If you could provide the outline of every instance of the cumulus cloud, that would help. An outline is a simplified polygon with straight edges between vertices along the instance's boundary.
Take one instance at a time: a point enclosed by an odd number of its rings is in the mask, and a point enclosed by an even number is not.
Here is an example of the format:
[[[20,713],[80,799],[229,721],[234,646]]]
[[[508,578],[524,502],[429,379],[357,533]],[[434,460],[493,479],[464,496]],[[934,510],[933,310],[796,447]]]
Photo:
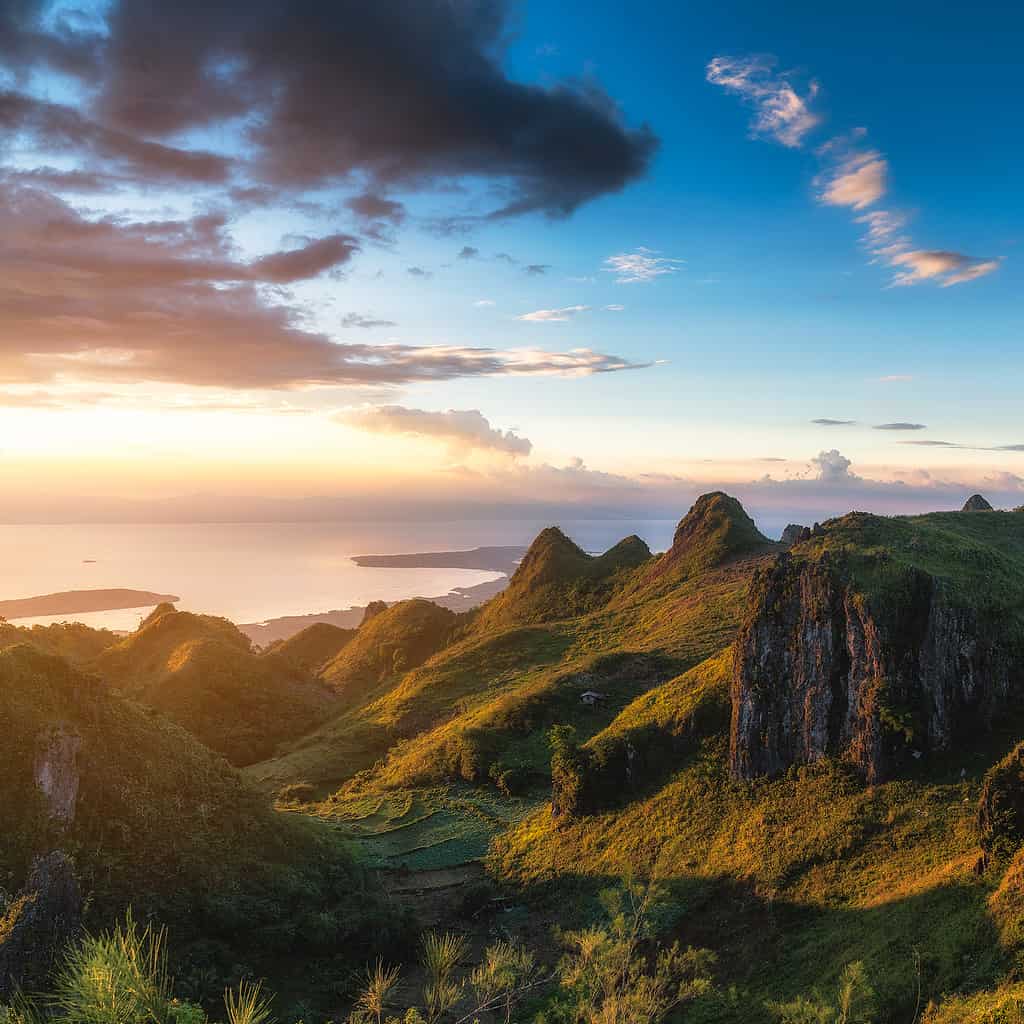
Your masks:
[[[858,479],[858,477],[850,471],[851,460],[843,455],[836,448],[826,451],[824,450],[810,460],[812,466],[816,467],[817,479],[825,484]]]
[[[793,74],[775,71],[776,58],[764,55],[738,57],[718,56],[710,61],[706,69],[706,77],[708,81],[738,95],[754,108],[755,116],[750,129],[755,136],[769,136],[785,146],[792,148],[800,147],[806,135],[821,123],[821,117],[810,109],[810,105],[818,92],[818,84],[811,81],[802,96],[792,82]]]
[[[377,319],[353,312],[344,315],[341,321],[342,327],[349,328],[354,327],[366,329],[374,328],[391,327],[398,326],[395,322],[384,319]]]
[[[516,320],[532,322],[567,322],[579,314],[589,311],[591,307],[584,305],[577,305],[556,309],[542,309],[519,315]]]
[[[649,282],[661,276],[676,273],[685,260],[661,256],[654,250],[644,247],[640,247],[634,251],[611,256],[605,259],[603,270],[616,275],[616,283],[625,284],[630,283]]]
[[[354,410],[347,410],[335,415],[339,421],[362,430],[379,433],[398,434],[439,439],[456,448],[488,451],[516,457],[529,455],[532,449],[531,441],[510,430],[503,431],[492,426],[479,410],[466,410],[430,411],[395,405],[387,405]]]

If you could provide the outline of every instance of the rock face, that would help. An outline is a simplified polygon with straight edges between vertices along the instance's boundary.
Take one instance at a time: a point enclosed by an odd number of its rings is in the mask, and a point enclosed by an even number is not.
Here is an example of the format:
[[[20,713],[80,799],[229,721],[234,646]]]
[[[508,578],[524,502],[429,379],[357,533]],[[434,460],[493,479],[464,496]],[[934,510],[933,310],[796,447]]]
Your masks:
[[[785,527],[780,539],[780,543],[787,549],[802,541],[810,538],[811,532],[808,527],[797,524],[790,524]]]
[[[992,505],[980,494],[973,494],[965,503],[962,509],[963,512],[986,511],[993,511]]]
[[[744,778],[775,774],[795,765],[835,755],[853,763],[870,783],[888,778],[907,754],[946,749],[957,734],[987,725],[993,711],[1009,692],[1012,660],[998,623],[980,620],[977,610],[950,603],[939,580],[910,566],[901,570],[899,600],[887,607],[876,606],[852,586],[839,565],[825,555],[815,561],[799,561],[785,554],[754,583],[751,615],[738,637],[732,692],[730,763],[733,776]]]
[[[45,797],[50,816],[63,824],[70,824],[74,819],[80,778],[77,760],[82,740],[76,732],[62,726],[58,726],[42,739],[34,766],[34,781]]]
[[[80,927],[82,900],[79,885],[72,866],[63,853],[58,851],[36,859],[24,889],[0,920],[0,1002],[7,1000],[19,990],[32,991],[43,985],[58,953]]]

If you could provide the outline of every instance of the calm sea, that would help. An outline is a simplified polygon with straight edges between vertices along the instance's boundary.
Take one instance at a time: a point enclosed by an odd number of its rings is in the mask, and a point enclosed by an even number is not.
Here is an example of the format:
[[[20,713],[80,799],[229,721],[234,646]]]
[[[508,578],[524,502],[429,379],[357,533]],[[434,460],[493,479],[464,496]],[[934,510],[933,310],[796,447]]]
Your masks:
[[[472,570],[359,567],[350,560],[353,555],[406,553],[433,550],[461,550],[479,546],[528,544],[546,522],[468,522],[395,523],[0,525],[0,601],[69,590],[127,588],[179,595],[179,608],[225,616],[236,622],[257,622],[281,616],[323,612],[383,600],[438,595],[498,578],[499,574]],[[639,534],[656,551],[670,545],[675,521],[616,521],[574,520],[559,525],[587,551],[602,551],[630,533]],[[70,618],[111,629],[133,629],[150,608],[144,608],[15,620],[23,624]]]

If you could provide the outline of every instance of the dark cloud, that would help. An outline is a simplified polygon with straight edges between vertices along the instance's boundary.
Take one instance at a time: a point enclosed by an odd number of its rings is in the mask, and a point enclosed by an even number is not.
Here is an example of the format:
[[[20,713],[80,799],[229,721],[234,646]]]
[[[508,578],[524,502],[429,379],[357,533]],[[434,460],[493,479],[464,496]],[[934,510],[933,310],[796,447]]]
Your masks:
[[[594,374],[634,368],[627,360],[585,349],[568,352],[505,352],[487,348],[341,344],[307,328],[299,310],[273,302],[264,288],[345,263],[354,243],[345,236],[333,236],[248,263],[236,260],[222,213],[186,219],[124,224],[116,219],[88,220],[69,205],[39,190],[7,187],[0,194],[0,384],[41,385],[60,379],[129,383],[152,381],[246,389],[290,389],[319,384],[384,385],[503,374]]]
[[[412,276],[427,279],[431,278],[433,276],[431,272],[419,266],[413,266],[408,268],[407,269],[407,273]]]
[[[873,429],[885,431],[917,431],[927,429],[925,424],[909,422],[893,422],[875,425]]]
[[[348,262],[359,249],[358,241],[349,235],[336,234],[321,239],[310,240],[302,247],[265,256],[251,264],[251,269],[258,279],[279,284],[283,284],[308,279]]]
[[[500,262],[505,262],[509,264],[516,264],[518,261],[508,253],[502,252],[495,254],[494,259]]]
[[[480,254],[479,248],[467,245],[462,248],[458,254],[458,259],[471,260],[478,258]]]
[[[371,328],[390,327],[398,326],[395,322],[383,319],[376,319],[359,314],[354,312],[350,312],[343,317],[341,323],[342,327],[346,328],[355,327],[367,329]]]
[[[826,418],[818,418],[811,421],[812,424],[820,426],[849,426],[856,425],[857,421],[849,420]]]
[[[534,276],[542,276],[550,269],[550,265],[542,264],[531,264],[524,267],[524,271],[527,275]]]
[[[143,139],[132,133],[103,126],[71,108],[8,90],[0,92],[0,134],[18,134],[31,138],[37,146],[47,151],[72,154],[89,162],[100,162],[107,171],[114,170],[149,183],[173,181],[219,185],[228,179],[231,164],[225,157],[205,151],[183,149]]]
[[[95,90],[95,118],[131,135],[166,138],[245,116],[260,180],[290,187],[308,187],[358,174],[380,187],[396,184],[418,187],[475,175],[502,182],[507,199],[484,216],[503,217],[536,211],[563,217],[593,198],[618,191],[645,173],[658,143],[650,127],[628,128],[610,97],[594,82],[567,82],[544,87],[512,81],[502,65],[510,5],[502,0],[383,0],[379,3],[254,0],[242,7],[230,0],[181,0],[113,0],[102,36],[81,34],[75,51],[78,69]],[[43,60],[37,20],[32,38],[20,30],[13,48]],[[74,42],[74,33],[52,34],[51,45],[60,50]]]

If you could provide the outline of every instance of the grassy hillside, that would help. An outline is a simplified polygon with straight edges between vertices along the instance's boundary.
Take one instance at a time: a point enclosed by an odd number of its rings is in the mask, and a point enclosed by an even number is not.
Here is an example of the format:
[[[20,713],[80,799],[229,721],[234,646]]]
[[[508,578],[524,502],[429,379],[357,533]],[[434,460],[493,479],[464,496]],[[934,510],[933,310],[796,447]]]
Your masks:
[[[233,769],[179,727],[121,697],[96,678],[80,673],[63,661],[22,646],[0,651],[0,730],[4,737],[4,770],[0,774],[0,875],[12,889],[21,884],[31,855],[58,847],[72,855],[89,898],[88,926],[105,925],[131,903],[139,919],[153,918],[169,925],[174,936],[180,979],[211,995],[227,979],[244,970],[279,978],[296,957],[321,958],[333,978],[348,964],[346,945],[359,942],[367,949],[387,939],[390,920],[345,849],[330,833],[298,818],[274,814]],[[69,823],[51,818],[49,801],[34,781],[42,758],[49,761],[59,794],[73,793]],[[60,748],[77,752],[62,758]]]
[[[354,704],[380,685],[421,664],[449,642],[457,619],[455,613],[422,598],[395,603],[364,619],[354,638],[323,666],[319,676],[349,704]]]
[[[275,656],[282,661],[309,674],[317,674],[325,664],[338,655],[341,650],[356,634],[355,629],[346,629],[323,622],[312,624],[289,638],[277,641],[265,648],[264,655]]]
[[[144,703],[159,710],[238,766],[270,757],[279,743],[305,733],[329,716],[335,702],[332,692],[299,668],[273,654],[260,656],[251,651],[249,640],[228,620],[184,612],[162,605],[145,620],[139,630],[102,653],[91,666],[104,679]]]

